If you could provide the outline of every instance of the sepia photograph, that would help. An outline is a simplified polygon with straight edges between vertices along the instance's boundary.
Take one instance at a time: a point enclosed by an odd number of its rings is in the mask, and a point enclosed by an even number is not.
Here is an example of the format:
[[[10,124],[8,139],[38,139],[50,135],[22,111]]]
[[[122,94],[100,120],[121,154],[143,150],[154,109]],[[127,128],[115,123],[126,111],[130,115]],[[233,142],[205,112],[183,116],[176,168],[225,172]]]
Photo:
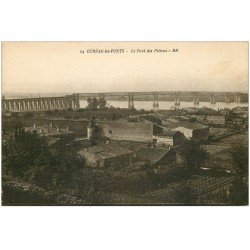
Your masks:
[[[2,42],[2,162],[2,206],[244,206],[248,205],[248,76],[248,64],[249,42]]]

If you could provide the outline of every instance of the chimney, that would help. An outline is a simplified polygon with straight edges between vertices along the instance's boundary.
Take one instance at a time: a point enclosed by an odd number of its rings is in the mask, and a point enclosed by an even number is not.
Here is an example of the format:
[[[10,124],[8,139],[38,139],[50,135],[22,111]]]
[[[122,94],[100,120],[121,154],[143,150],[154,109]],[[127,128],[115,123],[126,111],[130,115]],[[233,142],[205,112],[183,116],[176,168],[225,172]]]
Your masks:
[[[66,128],[67,132],[69,129],[68,125]]]
[[[34,124],[33,127],[36,128],[36,124]]]
[[[53,127],[53,125],[54,124],[50,123],[50,127]]]
[[[60,127],[58,126],[57,128],[57,132],[60,132]]]

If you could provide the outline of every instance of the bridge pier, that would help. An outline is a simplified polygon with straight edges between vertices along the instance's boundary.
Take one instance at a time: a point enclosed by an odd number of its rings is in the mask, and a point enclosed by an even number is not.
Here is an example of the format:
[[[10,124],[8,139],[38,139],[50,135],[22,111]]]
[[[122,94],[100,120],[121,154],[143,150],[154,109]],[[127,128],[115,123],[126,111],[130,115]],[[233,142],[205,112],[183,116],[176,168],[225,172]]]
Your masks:
[[[16,111],[17,109],[16,101],[13,101],[13,106],[12,104],[13,111]]]
[[[230,101],[229,94],[227,93],[225,93],[225,103],[228,103],[229,105]]]
[[[154,93],[153,96],[153,110],[157,111],[159,109],[158,94],[159,93]]]
[[[38,108],[38,100],[34,100],[34,104],[35,110],[38,110],[39,106]]]
[[[41,109],[41,105],[40,100],[37,100],[37,109],[40,110]]]
[[[134,109],[134,100],[133,93],[129,93],[128,96],[128,108],[130,109]]]
[[[37,101],[36,100],[32,100],[33,108],[33,110],[37,110]]]
[[[239,91],[237,94],[236,92],[235,101],[237,103],[241,103],[241,94]]]
[[[80,101],[79,94],[73,94],[74,104],[74,109],[79,109],[80,107]]]
[[[48,100],[50,101],[50,106],[52,111],[55,107],[54,106],[54,101],[52,100]]]
[[[22,101],[19,101],[19,109],[20,111],[23,110]]]
[[[210,102],[211,104],[215,104],[216,102],[215,98],[215,94],[216,93],[212,92],[210,94]]]
[[[28,102],[29,110],[33,110],[34,108],[34,102],[35,101],[31,100],[29,101]]]
[[[175,92],[174,95],[175,106],[180,106],[180,103],[179,92]]]
[[[197,106],[199,105],[199,96],[197,92],[195,92],[194,95],[194,105]]]
[[[55,105],[57,110],[59,109],[59,104],[57,98],[55,101]]]
[[[14,101],[14,110],[17,111],[18,111],[18,102],[16,101]]]

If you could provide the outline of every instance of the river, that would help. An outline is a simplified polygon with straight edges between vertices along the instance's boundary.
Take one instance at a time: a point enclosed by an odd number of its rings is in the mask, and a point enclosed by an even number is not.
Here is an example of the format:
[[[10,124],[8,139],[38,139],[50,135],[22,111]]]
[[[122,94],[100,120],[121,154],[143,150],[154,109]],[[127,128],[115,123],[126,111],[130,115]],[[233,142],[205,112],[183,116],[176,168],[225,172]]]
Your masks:
[[[229,103],[221,102],[217,102],[216,104],[212,104],[209,102],[200,102],[199,105],[194,105],[194,102],[180,102],[180,108],[194,107],[198,107],[200,108],[204,107],[211,108],[215,110],[226,108],[232,109],[238,106],[243,107],[248,107],[248,103],[237,103],[233,102]],[[153,102],[151,101],[134,101],[134,106],[135,108],[141,110],[139,109],[149,110],[153,109]],[[113,101],[107,100],[108,106],[112,106],[118,108],[128,108],[128,101]],[[166,101],[159,101],[159,109],[162,110],[170,110],[173,106],[174,108],[174,102]],[[87,101],[85,100],[80,100],[80,107],[84,109],[87,105]]]

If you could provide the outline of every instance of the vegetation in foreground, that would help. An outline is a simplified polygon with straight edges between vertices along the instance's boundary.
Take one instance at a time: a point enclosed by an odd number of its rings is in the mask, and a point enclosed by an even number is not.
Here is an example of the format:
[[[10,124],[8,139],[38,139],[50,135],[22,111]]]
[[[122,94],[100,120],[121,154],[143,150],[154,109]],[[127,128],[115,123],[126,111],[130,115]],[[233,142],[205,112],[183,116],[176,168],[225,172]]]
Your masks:
[[[20,124],[15,127],[13,134],[3,142],[2,149],[3,161],[2,159],[3,187],[3,205],[79,205],[112,204],[112,199],[109,194],[117,194],[134,198],[134,200],[126,202],[133,204],[133,203],[149,204],[150,200],[141,199],[145,193],[164,188],[173,183],[182,183],[181,188],[174,193],[175,199],[178,204],[199,204],[199,198],[195,193],[189,181],[191,179],[198,174],[203,163],[207,156],[205,152],[196,143],[190,142],[184,145],[181,149],[184,160],[184,165],[169,168],[163,166],[159,169],[157,169],[147,166],[139,170],[133,170],[133,168],[125,169],[119,173],[115,173],[107,170],[94,170],[87,167],[85,161],[77,155],[74,149],[71,150],[62,148],[57,154],[52,154],[49,149],[47,141],[36,134],[32,134],[24,131],[23,127]],[[237,146],[230,152],[237,166],[235,174],[236,178],[231,188],[225,204],[242,205],[248,203],[248,154],[247,147],[241,146]]]

